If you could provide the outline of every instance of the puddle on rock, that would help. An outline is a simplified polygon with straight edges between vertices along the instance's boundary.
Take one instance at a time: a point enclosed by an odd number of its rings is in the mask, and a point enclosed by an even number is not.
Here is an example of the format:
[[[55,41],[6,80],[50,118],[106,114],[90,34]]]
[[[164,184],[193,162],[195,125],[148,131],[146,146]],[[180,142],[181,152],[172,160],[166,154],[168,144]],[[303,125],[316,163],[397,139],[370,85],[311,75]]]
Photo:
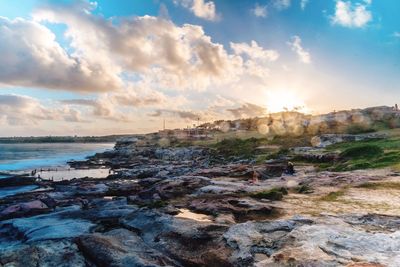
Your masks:
[[[109,169],[107,168],[89,169],[74,169],[70,168],[72,169],[61,169],[45,170],[37,172],[35,176],[47,180],[59,181],[66,180],[70,180],[76,178],[83,178],[87,177],[92,178],[106,178],[110,173]]]
[[[194,213],[187,209],[179,209],[180,213],[176,215],[175,216],[175,217],[189,219],[204,222],[211,222],[212,220],[213,219],[209,216],[204,214]]]

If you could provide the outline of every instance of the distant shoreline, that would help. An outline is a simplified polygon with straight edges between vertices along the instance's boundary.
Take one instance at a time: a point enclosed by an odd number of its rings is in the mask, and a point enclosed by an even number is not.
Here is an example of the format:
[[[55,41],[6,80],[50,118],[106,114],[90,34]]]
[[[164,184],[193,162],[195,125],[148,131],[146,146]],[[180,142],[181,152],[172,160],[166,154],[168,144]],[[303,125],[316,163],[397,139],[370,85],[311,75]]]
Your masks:
[[[118,139],[130,136],[135,136],[133,135],[111,135],[107,136],[55,136],[33,137],[0,137],[0,144],[17,144],[22,143],[20,144],[35,143],[115,143]]]

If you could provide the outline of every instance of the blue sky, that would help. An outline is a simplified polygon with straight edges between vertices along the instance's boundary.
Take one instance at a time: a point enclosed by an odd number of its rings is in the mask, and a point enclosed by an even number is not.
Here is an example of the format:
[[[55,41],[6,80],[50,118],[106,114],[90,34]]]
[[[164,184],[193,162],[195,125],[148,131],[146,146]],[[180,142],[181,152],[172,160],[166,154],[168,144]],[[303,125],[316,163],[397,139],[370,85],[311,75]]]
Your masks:
[[[336,110],[381,105],[393,105],[400,96],[400,20],[397,13],[400,9],[400,0],[272,0],[256,1],[200,0],[96,1],[40,1],[36,0],[12,1],[0,0],[0,14],[4,32],[0,34],[0,56],[7,59],[0,68],[0,123],[3,129],[0,135],[63,134],[99,134],[145,132],[157,130],[165,118],[172,127],[185,127],[199,117],[204,121],[227,118],[258,116],[288,108],[299,108],[305,112],[320,113]]]

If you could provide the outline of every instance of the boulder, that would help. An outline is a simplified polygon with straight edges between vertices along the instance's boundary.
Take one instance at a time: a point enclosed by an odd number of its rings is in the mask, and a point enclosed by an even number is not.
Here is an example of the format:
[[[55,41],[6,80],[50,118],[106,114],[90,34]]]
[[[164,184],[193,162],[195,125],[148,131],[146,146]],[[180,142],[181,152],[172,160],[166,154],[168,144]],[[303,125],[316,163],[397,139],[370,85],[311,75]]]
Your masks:
[[[129,266],[146,267],[169,266],[181,266],[177,262],[169,258],[158,251],[146,245],[138,235],[125,229],[115,229],[103,234],[98,233],[80,236],[77,240],[77,244],[84,255],[97,266]]]
[[[153,210],[141,209],[123,218],[121,222],[124,227],[140,234],[144,242],[151,247],[167,255],[176,260],[184,266],[233,266],[229,259],[231,254],[231,249],[226,246],[222,238],[222,234],[227,228],[226,226],[207,222],[175,217],[157,212]]]

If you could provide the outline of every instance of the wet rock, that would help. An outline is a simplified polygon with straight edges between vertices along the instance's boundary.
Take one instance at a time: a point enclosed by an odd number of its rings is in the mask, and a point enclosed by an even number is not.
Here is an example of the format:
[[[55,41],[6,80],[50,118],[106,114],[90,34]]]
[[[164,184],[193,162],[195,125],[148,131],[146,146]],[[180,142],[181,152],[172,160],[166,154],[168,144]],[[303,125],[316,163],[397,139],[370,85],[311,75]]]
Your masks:
[[[148,178],[139,180],[138,183],[141,186],[145,188],[147,188],[163,180],[159,178],[154,178],[154,177],[152,178]]]
[[[3,219],[7,218],[20,216],[25,215],[23,216],[31,215],[43,212],[49,210],[49,208],[46,204],[39,200],[35,200],[33,201],[21,203],[14,205],[12,205],[6,208],[0,212],[0,218]]]
[[[39,186],[35,185],[27,185],[25,186],[19,186],[5,187],[1,187],[0,190],[0,198],[5,198],[5,197],[17,195],[23,193],[29,192],[35,190],[39,188]],[[1,178],[0,180],[2,180]]]
[[[85,260],[78,250],[77,246],[73,243],[67,240],[62,240],[58,241],[47,241],[37,242],[27,245],[22,245],[6,249],[0,249],[0,266],[32,267],[41,266],[51,266],[66,267],[71,266],[82,267],[86,266]]]
[[[82,181],[65,181],[66,185],[59,182],[55,184],[56,192],[47,194],[52,198],[57,200],[62,199],[66,199],[75,197],[90,196],[103,196],[107,194],[109,188],[106,184],[102,183],[98,183]]]
[[[31,185],[35,184],[36,180],[34,177],[20,176],[12,176],[14,177],[1,178],[0,181],[0,188],[3,187],[9,187],[18,186]]]
[[[60,209],[52,213],[34,216],[27,218],[18,218],[4,221],[0,223],[0,228],[7,228],[12,229],[13,234],[22,235],[28,241],[36,241],[52,239],[57,239],[77,237],[82,234],[89,232],[90,228],[95,225],[87,220],[79,219],[79,215],[81,214],[80,207],[76,206],[72,206],[70,207]]]
[[[139,207],[132,205],[128,205],[127,198],[123,197],[119,197],[111,200],[101,199],[97,199],[90,201],[86,209],[82,215],[83,216],[88,219],[95,220],[113,220],[118,219],[129,214],[134,211],[136,211]]]
[[[86,184],[81,184],[77,186],[75,195],[76,194],[81,195],[98,195],[105,194],[108,190],[108,186],[102,183],[84,183]]]
[[[138,235],[125,229],[115,229],[100,235],[99,233],[88,235],[84,235],[78,238],[77,243],[85,256],[97,266],[135,266],[140,267],[173,266],[180,266],[177,262],[169,258],[158,251],[146,245]]]
[[[271,216],[275,211],[270,205],[256,201],[251,199],[245,198],[223,197],[214,196],[209,198],[197,199],[191,201],[189,205],[190,209],[195,211],[216,216],[220,214],[233,214],[236,221],[244,221],[256,219],[265,219]]]
[[[197,221],[189,219],[179,218],[169,215],[162,214],[153,210],[142,209],[129,215],[121,220],[121,223],[127,228],[139,233],[145,243],[150,246],[168,255],[172,258],[178,261],[184,266],[233,266],[229,259],[232,250],[226,246],[222,238],[222,234],[226,230],[226,226],[215,224],[209,222]]]
[[[150,189],[142,191],[138,195],[143,199],[153,198],[154,194],[157,194],[162,200],[168,199],[175,198],[190,194],[196,190],[207,185],[211,183],[210,179],[205,177],[197,176],[180,176],[178,177],[170,178],[157,183],[153,185]]]
[[[127,180],[123,179],[125,180],[119,180],[112,182],[107,183],[108,188],[109,187],[107,191],[107,195],[114,196],[127,196],[138,193],[142,188],[142,186],[135,180]]]

